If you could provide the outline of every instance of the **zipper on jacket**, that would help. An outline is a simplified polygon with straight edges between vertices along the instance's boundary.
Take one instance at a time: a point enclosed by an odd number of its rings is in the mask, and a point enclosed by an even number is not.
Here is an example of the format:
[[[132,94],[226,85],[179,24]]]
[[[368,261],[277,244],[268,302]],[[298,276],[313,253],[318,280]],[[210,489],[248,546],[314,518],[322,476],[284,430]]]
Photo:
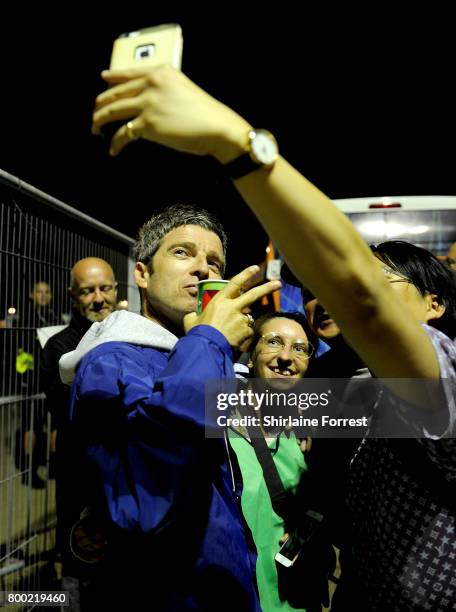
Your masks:
[[[234,476],[234,472],[232,464],[231,456],[227,434],[226,428],[224,431],[224,439],[227,456],[230,470],[232,485],[233,494],[234,494],[236,498],[240,498],[239,497],[236,492],[236,485]]]

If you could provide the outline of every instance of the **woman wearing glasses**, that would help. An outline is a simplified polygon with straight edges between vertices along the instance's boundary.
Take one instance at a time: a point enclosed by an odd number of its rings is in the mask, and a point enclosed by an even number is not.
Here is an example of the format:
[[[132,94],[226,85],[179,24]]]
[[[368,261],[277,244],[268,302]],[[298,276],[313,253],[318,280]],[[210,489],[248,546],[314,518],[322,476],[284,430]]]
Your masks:
[[[267,427],[265,417],[278,415],[277,409],[256,406],[246,412],[251,415],[255,414],[259,416],[260,425],[256,430],[239,428],[231,432],[230,441],[238,460],[243,479],[242,506],[244,516],[251,530],[258,554],[256,572],[262,609],[269,612],[295,610],[285,601],[281,601],[279,597],[277,572],[275,558],[286,529],[283,517],[275,513],[264,475],[263,469],[255,450],[256,436],[264,436],[276,469],[285,490],[291,494],[295,493],[302,474],[307,469],[302,451],[293,432],[282,427]],[[247,384],[261,386],[261,391],[269,390],[274,391],[288,390],[305,375],[319,340],[311,330],[304,316],[298,313],[270,313],[261,317],[255,322],[253,339],[251,344],[249,366],[253,379]]]

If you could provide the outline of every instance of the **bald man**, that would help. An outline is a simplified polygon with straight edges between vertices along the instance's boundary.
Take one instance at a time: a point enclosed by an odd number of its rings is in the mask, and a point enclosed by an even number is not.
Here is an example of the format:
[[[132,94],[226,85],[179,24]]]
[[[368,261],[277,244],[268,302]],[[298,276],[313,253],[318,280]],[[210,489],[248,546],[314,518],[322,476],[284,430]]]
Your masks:
[[[65,353],[75,349],[82,337],[94,322],[102,321],[115,309],[117,298],[117,285],[112,267],[105,260],[93,257],[88,257],[78,261],[71,270],[70,285],[69,290],[72,301],[72,311],[70,324],[66,329],[51,337],[45,346],[42,354],[40,378],[43,390],[47,395],[52,416],[58,426],[61,419],[68,421],[69,399],[69,387],[63,384],[60,379],[58,364],[60,357]]]
[[[61,382],[58,364],[60,357],[65,353],[74,350],[92,323],[102,321],[115,309],[117,300],[117,284],[112,267],[105,260],[94,257],[90,257],[78,260],[71,271],[69,290],[72,302],[72,312],[69,326],[49,339],[44,348],[41,361],[40,372],[41,386],[48,399],[48,406],[52,416],[53,429],[57,430],[55,471],[56,483],[57,525],[57,549],[62,555],[63,586],[73,595],[72,600],[77,602],[78,598],[80,580],[86,581],[85,568],[77,566],[69,550],[69,531],[78,518],[81,510],[85,503],[83,491],[79,485],[82,458],[78,457],[77,446],[72,439],[69,423],[70,387]],[[73,609],[70,605],[69,612]]]
[[[78,261],[74,266],[71,272],[70,294],[73,302],[73,307],[82,317],[91,322],[98,322],[104,320],[115,308],[117,297],[117,284],[114,277],[114,273],[110,265],[102,259],[90,257]]]

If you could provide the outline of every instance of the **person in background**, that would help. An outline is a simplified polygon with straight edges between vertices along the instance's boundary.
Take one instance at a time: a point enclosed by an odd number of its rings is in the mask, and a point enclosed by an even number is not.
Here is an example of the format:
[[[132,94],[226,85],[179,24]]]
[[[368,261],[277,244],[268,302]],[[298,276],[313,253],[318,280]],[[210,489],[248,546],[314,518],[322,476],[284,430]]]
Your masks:
[[[438,259],[445,262],[450,268],[456,271],[456,242],[455,242],[450,245],[450,246],[446,255],[440,255],[439,254]]]
[[[117,284],[113,269],[107,261],[96,257],[87,257],[76,262],[71,270],[69,291],[72,303],[71,319],[68,327],[51,337],[47,342],[42,352],[40,371],[41,387],[47,398],[47,407],[51,414],[52,434],[55,439],[55,456],[51,457],[56,483],[57,534],[56,550],[62,563],[62,588],[71,593],[70,612],[77,612],[81,583],[85,584],[91,577],[86,565],[76,562],[69,548],[70,531],[85,504],[84,485],[80,480],[83,459],[77,454],[78,446],[69,427],[70,419],[70,387],[63,384],[60,378],[58,363],[62,355],[76,348],[81,339],[94,322],[103,320],[114,311],[117,301]]]
[[[57,315],[51,305],[53,298],[53,294],[50,285],[44,281],[37,281],[34,285],[31,291],[30,296],[33,306],[31,309],[32,313],[33,327],[40,327],[56,325],[61,324],[61,316]]]
[[[14,331],[10,331],[9,342],[15,344],[16,348],[11,353],[15,363],[15,389],[11,390],[16,394],[30,396],[23,404],[22,409],[21,424],[16,432],[15,447],[15,459],[16,467],[23,472],[22,477],[22,484],[29,485],[34,489],[45,489],[45,482],[38,473],[39,466],[47,463],[47,436],[46,409],[34,396],[40,391],[39,371],[42,354],[42,348],[37,336],[37,330],[44,327],[57,325],[62,322],[61,317],[55,313],[52,305],[53,295],[51,287],[47,281],[39,280],[34,283],[30,290],[27,302],[14,316],[11,321]],[[55,450],[55,438],[49,431],[51,458]]]
[[[284,488],[290,496],[288,509],[291,521],[292,510],[291,505],[297,503],[294,498],[303,473],[307,469],[303,453],[293,431],[264,426],[264,416],[271,413],[252,408],[248,414],[255,414],[262,419],[261,431],[242,427],[234,429],[229,441],[237,456],[243,480],[243,490],[241,500],[243,513],[252,532],[258,555],[256,573],[262,609],[270,612],[303,609],[294,607],[286,600],[281,600],[275,556],[279,551],[285,532],[296,527],[284,519],[274,508],[263,471],[262,456],[256,453],[256,435],[262,435],[266,441],[277,472]],[[248,365],[254,378],[262,381],[265,387],[279,391],[285,379],[287,389],[305,375],[318,344],[318,339],[309,327],[304,315],[297,313],[277,312],[263,315],[255,321],[253,339],[250,348],[250,359]],[[314,609],[321,609],[320,599]],[[325,588],[327,583],[326,577],[322,577]]]

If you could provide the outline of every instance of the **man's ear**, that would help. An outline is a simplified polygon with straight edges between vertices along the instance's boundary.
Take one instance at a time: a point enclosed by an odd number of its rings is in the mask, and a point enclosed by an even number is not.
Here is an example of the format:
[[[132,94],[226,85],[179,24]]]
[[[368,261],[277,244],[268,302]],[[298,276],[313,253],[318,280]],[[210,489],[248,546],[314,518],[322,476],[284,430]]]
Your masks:
[[[251,369],[255,366],[254,365],[251,359],[250,358],[247,364],[247,366],[250,370]]]
[[[70,286],[68,288],[68,292],[70,296],[72,303],[76,303],[76,300],[74,294],[74,287]]]
[[[138,287],[143,288],[147,288],[148,279],[150,275],[147,268],[146,264],[140,262],[136,262],[134,273],[134,280]]]
[[[442,303],[441,299],[438,295],[429,293],[426,295],[427,313],[427,321],[433,320],[441,318],[444,314],[446,310],[446,306]]]

